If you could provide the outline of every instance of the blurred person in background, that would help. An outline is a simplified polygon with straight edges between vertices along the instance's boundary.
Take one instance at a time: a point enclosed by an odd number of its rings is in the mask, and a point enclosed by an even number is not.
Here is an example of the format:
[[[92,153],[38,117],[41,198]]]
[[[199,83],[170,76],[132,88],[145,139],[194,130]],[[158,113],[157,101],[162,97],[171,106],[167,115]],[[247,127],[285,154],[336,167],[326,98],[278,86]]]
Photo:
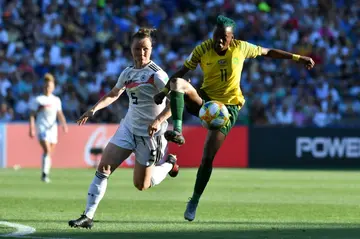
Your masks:
[[[58,133],[57,118],[60,122],[63,130],[67,134],[68,129],[65,117],[62,111],[62,106],[60,98],[52,94],[55,88],[55,79],[53,75],[47,72],[44,77],[44,90],[43,94],[38,96],[34,98],[30,104],[31,112],[29,120],[29,134],[32,139],[37,135],[40,145],[43,151],[42,160],[42,169],[41,180],[47,183],[51,182],[50,181],[49,174],[50,174],[51,162],[51,153],[53,152],[58,141]]]
[[[5,123],[9,122],[13,119],[14,115],[13,109],[9,107],[8,106],[6,103],[2,103],[0,106],[0,123]]]

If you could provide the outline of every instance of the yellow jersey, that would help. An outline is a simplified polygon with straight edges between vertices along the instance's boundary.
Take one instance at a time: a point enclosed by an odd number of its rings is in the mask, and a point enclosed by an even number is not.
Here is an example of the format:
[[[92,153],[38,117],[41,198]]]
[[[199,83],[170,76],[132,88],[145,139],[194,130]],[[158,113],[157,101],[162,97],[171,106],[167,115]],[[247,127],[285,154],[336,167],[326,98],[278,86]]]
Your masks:
[[[254,58],[261,55],[261,48],[245,41],[237,40],[233,39],[225,55],[221,56],[216,53],[213,47],[214,43],[212,39],[208,39],[197,46],[195,48],[189,57],[185,61],[184,65],[194,71],[199,63],[204,75],[203,82],[201,88],[209,97],[210,99],[219,101],[227,105],[239,105],[241,106],[246,102],[240,88],[240,84],[241,74],[243,67],[244,60],[247,58]]]

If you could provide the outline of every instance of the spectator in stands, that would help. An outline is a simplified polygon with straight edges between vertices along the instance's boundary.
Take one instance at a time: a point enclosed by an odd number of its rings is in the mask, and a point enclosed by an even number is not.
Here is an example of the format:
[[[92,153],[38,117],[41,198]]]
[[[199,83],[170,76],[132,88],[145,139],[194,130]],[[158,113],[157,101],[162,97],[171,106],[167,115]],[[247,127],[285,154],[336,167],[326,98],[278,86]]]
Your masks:
[[[2,103],[0,106],[0,123],[4,123],[9,122],[13,119],[13,109],[8,107],[9,106],[5,103]]]
[[[19,99],[28,93],[30,98],[37,94],[45,72],[52,72],[58,80],[55,94],[77,98],[83,110],[97,101],[109,81],[116,82],[119,72],[132,63],[128,61],[130,37],[140,26],[156,26],[159,30],[156,46],[153,50],[155,61],[171,75],[180,65],[194,46],[209,36],[215,16],[222,12],[231,18],[236,19],[239,29],[235,34],[255,44],[265,46],[269,45],[304,55],[311,55],[317,64],[317,68],[309,72],[303,70],[295,64],[279,61],[264,60],[245,64],[242,76],[242,90],[248,95],[247,108],[239,117],[239,123],[260,124],[283,124],[273,117],[273,109],[281,109],[283,104],[291,105],[287,120],[296,126],[314,125],[322,114],[336,114],[336,125],[360,125],[360,86],[358,78],[360,74],[360,22],[358,18],[360,11],[360,1],[328,0],[277,1],[273,0],[257,1],[210,0],[203,4],[199,1],[134,0],[112,1],[85,0],[81,1],[45,0],[19,0],[17,1],[0,1],[0,103],[4,102],[9,88],[13,93],[13,97]],[[28,113],[24,107],[14,107],[15,111],[13,120],[22,120]],[[119,118],[111,110],[95,120],[109,120],[115,123]],[[201,71],[194,71],[189,76],[194,84],[200,85]],[[199,123],[191,117],[184,116],[189,123]],[[125,111],[127,106],[121,102],[118,106]]]

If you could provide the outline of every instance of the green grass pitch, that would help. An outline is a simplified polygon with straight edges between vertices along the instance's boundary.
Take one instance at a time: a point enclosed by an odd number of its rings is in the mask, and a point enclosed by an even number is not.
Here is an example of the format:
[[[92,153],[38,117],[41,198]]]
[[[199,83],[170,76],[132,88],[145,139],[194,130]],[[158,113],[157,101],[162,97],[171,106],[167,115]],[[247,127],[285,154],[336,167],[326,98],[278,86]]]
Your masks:
[[[4,169],[0,170],[0,220],[30,226],[36,229],[34,233],[25,238],[119,238],[190,239],[229,238],[290,239],[302,238],[307,239],[360,238],[360,173],[353,171],[317,171],[230,169],[220,169],[216,168],[199,205],[195,221],[189,223],[182,218],[187,200],[191,195],[196,174],[196,169],[182,169],[177,178],[167,178],[162,184],[143,192],[137,191],[132,184],[132,169],[119,169],[110,178],[107,192],[97,211],[93,230],[69,228],[67,224],[68,220],[78,218],[83,211],[86,203],[87,189],[94,175],[94,169],[52,169],[52,183],[46,185],[40,181],[40,171],[33,169]],[[17,229],[0,225],[0,236],[14,231]]]

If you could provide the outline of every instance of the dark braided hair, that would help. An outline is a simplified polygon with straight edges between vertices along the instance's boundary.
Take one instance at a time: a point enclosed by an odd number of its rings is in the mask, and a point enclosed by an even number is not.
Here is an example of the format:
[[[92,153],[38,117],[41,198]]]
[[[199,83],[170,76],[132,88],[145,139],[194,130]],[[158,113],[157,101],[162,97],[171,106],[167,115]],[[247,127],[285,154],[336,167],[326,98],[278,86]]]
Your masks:
[[[231,27],[234,31],[236,27],[236,25],[235,21],[222,15],[219,15],[217,18],[217,20],[216,25],[219,26],[223,27],[227,28],[225,27]]]

